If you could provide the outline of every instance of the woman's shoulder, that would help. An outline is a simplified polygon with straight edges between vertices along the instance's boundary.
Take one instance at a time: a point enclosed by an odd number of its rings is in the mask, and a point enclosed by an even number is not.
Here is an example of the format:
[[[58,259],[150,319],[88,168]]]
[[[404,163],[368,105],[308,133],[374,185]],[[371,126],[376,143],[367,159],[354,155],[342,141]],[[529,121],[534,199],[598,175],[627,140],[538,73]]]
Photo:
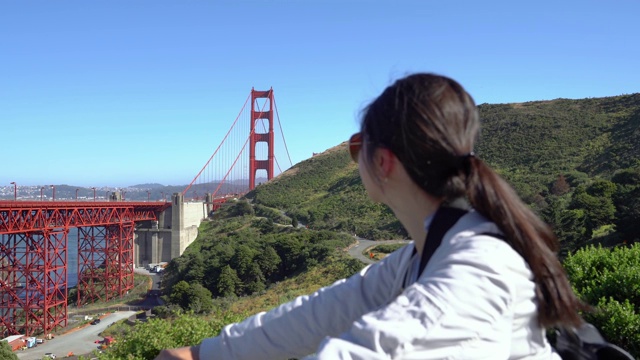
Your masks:
[[[476,260],[483,263],[484,266],[501,267],[508,267],[511,271],[515,270],[528,279],[531,275],[529,267],[524,258],[513,249],[504,239],[504,235],[497,225],[486,218],[477,212],[471,211],[460,219],[445,235],[442,241],[442,247],[443,255],[458,256]]]

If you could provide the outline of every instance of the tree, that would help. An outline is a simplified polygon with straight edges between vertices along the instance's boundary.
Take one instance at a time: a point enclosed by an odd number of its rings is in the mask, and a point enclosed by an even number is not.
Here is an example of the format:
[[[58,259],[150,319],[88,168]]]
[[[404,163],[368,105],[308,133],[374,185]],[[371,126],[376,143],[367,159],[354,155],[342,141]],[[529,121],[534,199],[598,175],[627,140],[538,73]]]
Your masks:
[[[617,190],[613,197],[616,209],[616,220],[615,225],[622,239],[629,242],[634,241],[640,241],[640,168],[626,169],[615,174],[612,180],[617,186]]]
[[[194,283],[190,285],[189,298],[189,302],[188,309],[196,313],[210,313],[214,309],[214,305],[211,292],[200,284],[198,283]]]
[[[188,270],[184,278],[187,282],[200,282],[204,279],[205,271],[205,266],[204,261],[202,256],[199,252],[192,256],[188,266]]]
[[[561,173],[551,187],[551,192],[553,195],[560,196],[570,191],[570,187],[565,178]]]
[[[260,269],[259,265],[257,263],[253,262],[247,272],[246,277],[244,281],[245,285],[244,290],[245,288],[245,293],[249,295],[258,292],[265,290],[265,279],[263,274]]]
[[[293,216],[292,215],[291,220],[292,227],[297,228],[298,226],[298,222],[297,217]]]
[[[0,341],[0,359],[12,360],[16,360],[20,359],[17,356],[12,350],[10,346],[7,341]]]
[[[230,210],[230,212],[233,216],[254,215],[254,210],[251,205],[245,200],[241,200],[234,204]]]
[[[241,281],[237,274],[235,270],[228,265],[222,268],[217,287],[218,292],[224,297],[238,295],[241,291]]]
[[[173,286],[171,294],[169,296],[169,301],[174,304],[180,305],[183,309],[187,309],[189,306],[189,300],[191,289],[191,285],[183,280],[178,282],[175,286]]]
[[[593,187],[586,188],[581,185],[577,187],[573,194],[572,201],[570,207],[572,209],[583,209],[586,217],[585,222],[588,237],[591,237],[592,232],[599,227],[608,224],[612,224],[615,218],[615,213],[616,209],[611,198],[611,189],[607,184],[599,183]]]
[[[255,251],[248,246],[243,244],[236,247],[235,253],[231,261],[231,265],[236,271],[239,277],[244,280],[247,272],[253,262]]]
[[[256,262],[257,262],[264,277],[268,279],[277,270],[280,263],[281,263],[281,259],[276,251],[273,247],[267,245],[256,257]]]

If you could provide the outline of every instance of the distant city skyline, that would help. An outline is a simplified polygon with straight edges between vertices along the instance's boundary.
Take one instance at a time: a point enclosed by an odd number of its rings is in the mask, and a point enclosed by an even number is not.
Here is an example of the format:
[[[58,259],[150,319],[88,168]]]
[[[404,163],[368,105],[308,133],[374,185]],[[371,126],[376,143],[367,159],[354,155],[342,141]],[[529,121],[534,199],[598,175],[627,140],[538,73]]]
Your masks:
[[[609,2],[586,0],[522,2],[504,1],[469,1],[437,2],[410,0],[397,2],[353,0],[176,2],[167,0],[54,1],[2,2],[0,4],[0,110],[0,137],[4,149],[0,175],[0,185],[72,184],[76,186],[128,186],[145,183],[188,184],[207,161],[238,114],[251,89],[274,89],[279,115],[293,165],[342,142],[357,130],[361,110],[390,83],[406,74],[419,71],[440,73],[458,80],[480,104],[613,96],[640,92],[640,78],[637,16],[640,12],[640,2],[632,0]]]
[[[54,187],[56,190],[55,200],[64,200],[76,200],[76,195],[78,200],[93,200],[94,196],[98,200],[107,200],[113,192],[125,193],[125,199],[135,199],[142,200],[149,199],[156,200],[164,198],[170,199],[171,195],[176,192],[181,193],[187,188],[188,184],[178,185],[167,185],[154,183],[156,184],[137,184],[119,187],[113,186],[105,186],[95,187],[95,193],[92,187],[86,187],[67,184],[41,185],[20,185],[20,184],[4,186],[0,185],[0,200],[12,200],[15,198],[19,201],[27,200],[30,201],[48,201],[53,200],[53,195]],[[205,184],[194,184],[192,188],[185,195],[186,199],[200,198],[204,197],[205,192],[213,193],[213,189]],[[221,188],[220,194],[223,194],[230,189],[241,189],[243,193],[248,187],[248,179],[243,179]],[[268,179],[258,177],[256,180],[257,185],[264,182]]]

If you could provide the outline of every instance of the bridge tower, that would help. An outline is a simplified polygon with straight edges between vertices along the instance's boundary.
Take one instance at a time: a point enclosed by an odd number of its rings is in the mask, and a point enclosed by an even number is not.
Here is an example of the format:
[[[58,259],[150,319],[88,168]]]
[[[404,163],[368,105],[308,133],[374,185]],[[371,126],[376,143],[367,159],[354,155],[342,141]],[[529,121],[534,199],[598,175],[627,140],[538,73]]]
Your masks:
[[[257,91],[252,88],[251,95],[251,107],[250,148],[249,171],[249,189],[252,190],[255,188],[256,171],[262,169],[267,170],[267,180],[273,179],[274,169],[274,132],[273,109],[273,89],[266,91]],[[266,142],[268,149],[268,155],[267,159],[256,160],[256,144],[259,142]],[[262,119],[268,120],[269,126],[267,133],[258,133],[256,130],[256,121]],[[256,109],[256,99],[263,98],[269,99],[261,109]]]

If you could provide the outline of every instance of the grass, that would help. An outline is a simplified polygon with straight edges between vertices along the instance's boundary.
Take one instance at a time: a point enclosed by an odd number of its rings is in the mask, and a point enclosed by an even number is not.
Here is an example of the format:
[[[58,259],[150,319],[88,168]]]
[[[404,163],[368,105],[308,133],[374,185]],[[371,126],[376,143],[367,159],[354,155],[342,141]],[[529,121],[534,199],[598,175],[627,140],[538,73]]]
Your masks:
[[[102,301],[97,301],[97,302],[85,305],[79,308],[74,306],[69,306],[68,311],[69,315],[79,312],[86,312],[95,309],[100,309],[111,306],[123,305],[124,306],[128,305],[135,306],[137,302],[144,300],[147,293],[151,288],[152,284],[152,278],[146,275],[138,274],[134,274],[134,288],[125,295],[119,298],[112,299],[106,302]]]

